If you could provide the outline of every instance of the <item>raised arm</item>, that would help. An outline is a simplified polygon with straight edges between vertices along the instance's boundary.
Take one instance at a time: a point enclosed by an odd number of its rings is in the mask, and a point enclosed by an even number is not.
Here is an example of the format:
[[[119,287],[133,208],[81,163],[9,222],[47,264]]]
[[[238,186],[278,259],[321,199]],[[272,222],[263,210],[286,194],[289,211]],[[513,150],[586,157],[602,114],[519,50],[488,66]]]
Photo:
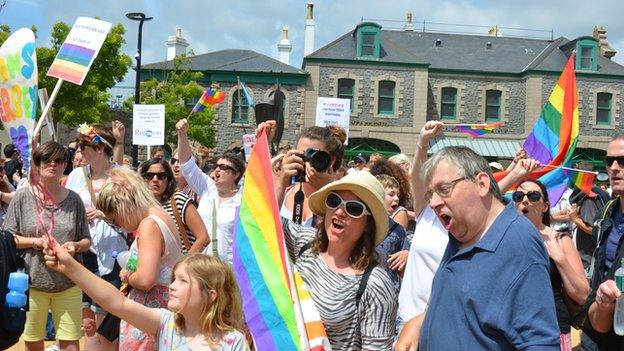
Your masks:
[[[498,183],[500,190],[503,194],[515,184],[524,179],[528,176],[531,172],[540,167],[539,161],[532,159],[520,159],[516,164],[512,170],[502,179]]]
[[[79,263],[62,247],[54,240],[54,251],[46,245],[44,252],[46,265],[50,268],[64,274],[75,283],[89,296],[99,305],[106,310],[151,335],[156,335],[160,322],[160,313],[159,309],[150,308],[140,304],[127,298],[115,287],[92,273]]]
[[[125,141],[125,125],[120,121],[116,120],[112,122],[112,133],[116,140],[115,146],[113,149],[113,161],[119,165],[123,165],[123,160]]]
[[[182,173],[187,182],[193,191],[200,197],[204,196],[214,184],[214,182],[208,175],[204,174],[198,166],[193,158],[191,149],[187,134],[189,125],[187,119],[183,119],[177,122],[176,127],[178,134],[178,156]]]
[[[420,171],[423,164],[427,159],[427,154],[429,142],[432,138],[441,133],[443,125],[443,123],[439,121],[428,121],[421,129],[414,153],[414,159],[412,163],[411,175],[412,189],[412,195],[414,203],[414,213],[417,218],[426,205],[425,196],[426,190],[424,181],[420,178]]]

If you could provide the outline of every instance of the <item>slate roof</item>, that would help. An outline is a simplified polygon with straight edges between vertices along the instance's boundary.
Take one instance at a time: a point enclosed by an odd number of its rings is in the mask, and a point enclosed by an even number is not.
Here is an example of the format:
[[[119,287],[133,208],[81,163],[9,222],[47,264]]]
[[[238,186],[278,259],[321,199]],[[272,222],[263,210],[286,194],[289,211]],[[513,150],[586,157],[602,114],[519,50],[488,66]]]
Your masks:
[[[532,70],[560,72],[567,60],[569,53],[565,46],[570,43],[569,39],[561,37],[554,40],[532,39],[509,37],[496,37],[481,35],[472,35],[392,30],[381,29],[381,62],[420,64],[428,65],[430,70],[435,69],[519,74]],[[350,31],[329,44],[306,56],[304,63],[309,59],[358,60],[356,50],[356,39]],[[624,75],[624,67],[610,60],[598,55],[598,74]],[[441,45],[436,48],[435,41],[441,39]],[[488,41],[492,44],[491,49],[485,48]]]
[[[275,73],[306,74],[308,72],[283,63],[275,59],[251,50],[227,49],[193,56],[189,57],[191,64],[190,69],[194,71],[234,71]],[[156,69],[169,70],[173,69],[173,61],[163,61],[160,62],[142,65],[142,70]]]

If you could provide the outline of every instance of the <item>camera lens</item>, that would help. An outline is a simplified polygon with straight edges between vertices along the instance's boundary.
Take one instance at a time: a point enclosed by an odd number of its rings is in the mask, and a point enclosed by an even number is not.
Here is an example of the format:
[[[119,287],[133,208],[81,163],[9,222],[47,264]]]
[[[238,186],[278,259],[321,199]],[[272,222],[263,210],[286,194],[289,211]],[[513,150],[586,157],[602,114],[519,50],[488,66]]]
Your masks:
[[[318,149],[310,148],[305,151],[304,156],[304,161],[309,162],[314,169],[319,172],[325,172],[330,165],[331,160],[331,156],[326,152]]]

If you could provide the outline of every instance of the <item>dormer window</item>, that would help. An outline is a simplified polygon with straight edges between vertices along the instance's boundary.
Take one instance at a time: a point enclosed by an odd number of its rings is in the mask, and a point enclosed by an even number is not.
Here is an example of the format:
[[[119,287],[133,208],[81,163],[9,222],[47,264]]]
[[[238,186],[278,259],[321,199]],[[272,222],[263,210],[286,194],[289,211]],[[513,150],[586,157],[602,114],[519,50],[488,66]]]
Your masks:
[[[597,71],[597,58],[598,52],[597,42],[592,38],[585,39],[577,40],[576,51],[576,70],[593,71]]]
[[[355,32],[357,47],[357,58],[372,58],[376,59],[380,58],[380,46],[381,26],[375,23],[365,22],[357,26]]]

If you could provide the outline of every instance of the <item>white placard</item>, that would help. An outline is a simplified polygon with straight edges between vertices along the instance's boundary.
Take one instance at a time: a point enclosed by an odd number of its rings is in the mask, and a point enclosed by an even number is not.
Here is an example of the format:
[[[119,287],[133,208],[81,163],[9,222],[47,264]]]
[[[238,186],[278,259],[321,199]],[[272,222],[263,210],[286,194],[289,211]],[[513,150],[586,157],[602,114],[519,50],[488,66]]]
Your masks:
[[[252,145],[255,144],[256,140],[255,134],[244,134],[243,137],[243,148],[246,162],[249,162],[249,160],[251,156],[252,149]]]
[[[165,119],[165,105],[141,105],[135,104],[133,107],[133,122],[132,126],[133,132],[133,145],[164,145]]]
[[[317,99],[316,118],[316,126],[320,126],[323,127],[332,125],[341,127],[345,129],[347,137],[345,141],[345,146],[348,142],[350,117],[350,99],[344,99],[320,97]]]

